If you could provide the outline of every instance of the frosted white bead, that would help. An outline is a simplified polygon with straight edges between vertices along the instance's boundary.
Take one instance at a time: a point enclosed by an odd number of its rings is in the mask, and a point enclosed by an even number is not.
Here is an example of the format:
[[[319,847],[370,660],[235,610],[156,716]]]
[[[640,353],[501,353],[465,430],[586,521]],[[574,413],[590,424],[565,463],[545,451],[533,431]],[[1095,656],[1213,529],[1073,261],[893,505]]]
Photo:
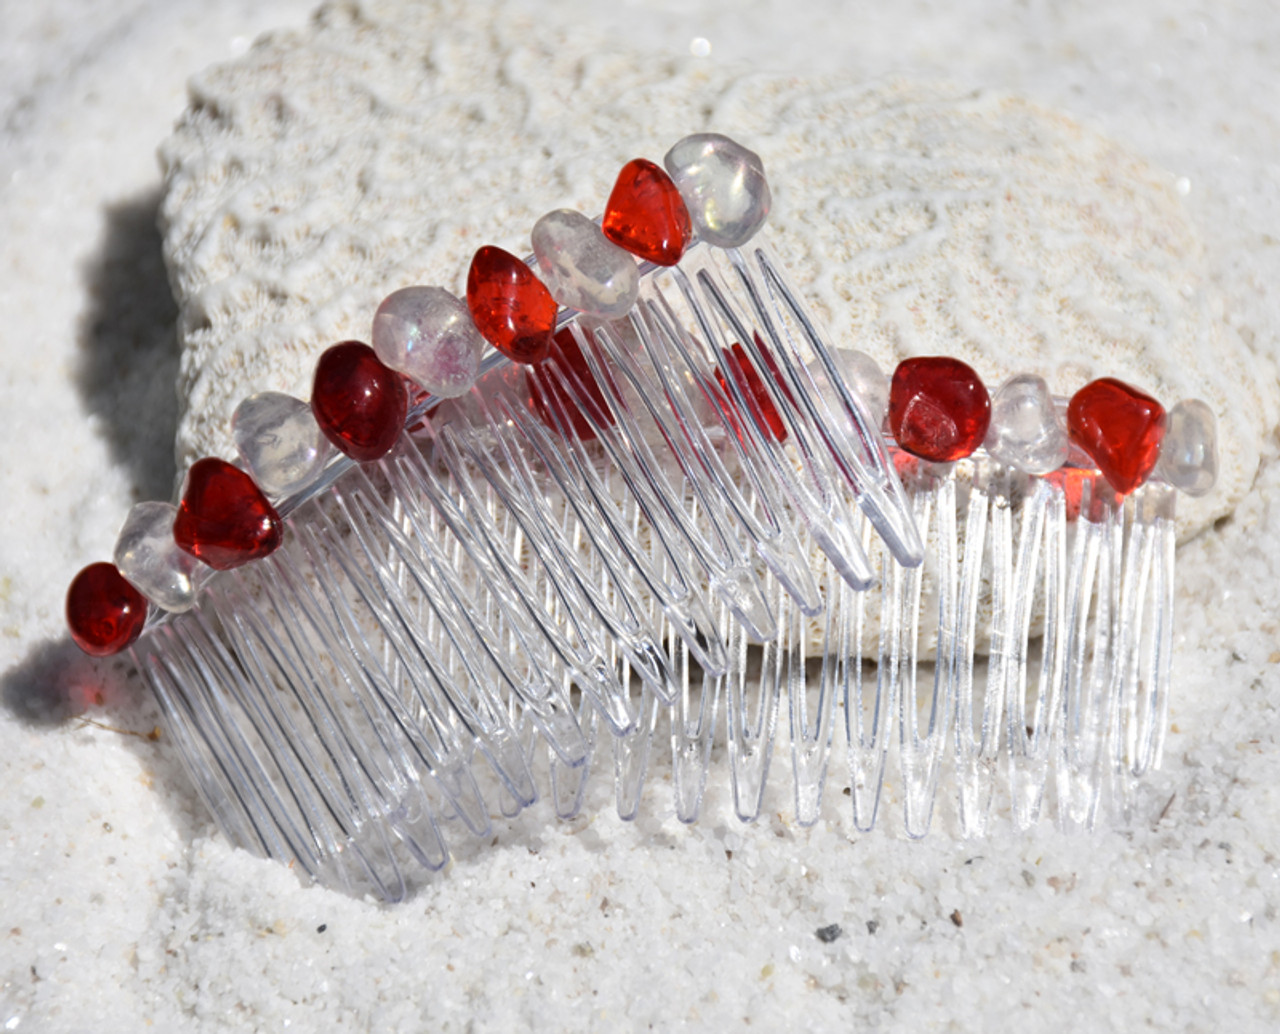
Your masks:
[[[1066,462],[1069,452],[1069,440],[1055,402],[1044,379],[1031,373],[1011,377],[996,393],[992,399],[991,419],[985,443],[988,452],[1000,462],[1031,474],[1045,474],[1058,469]]]
[[[833,359],[846,385],[865,405],[877,430],[883,426],[888,407],[890,380],[873,358],[860,350],[850,348],[836,347],[831,349]]]
[[[1202,496],[1212,489],[1217,479],[1216,418],[1208,405],[1197,399],[1179,401],[1169,412],[1166,432],[1161,444],[1156,473],[1170,484],[1191,496]]]
[[[187,611],[195,602],[195,588],[192,575],[199,565],[198,560],[178,548],[173,539],[173,525],[177,510],[172,504],[154,501],[137,504],[130,511],[118,536],[113,559],[119,572],[152,602],[163,609],[175,612]]]
[[[236,409],[232,422],[232,434],[237,449],[253,479],[266,494],[279,498],[302,488],[318,475],[334,450],[316,422],[309,404],[289,395],[277,392],[262,392],[244,399]]]
[[[576,211],[561,209],[543,215],[532,229],[531,240],[542,278],[557,301],[570,308],[609,319],[625,316],[635,303],[639,287],[638,267],[632,256],[606,238],[595,223]]]
[[[485,341],[473,321],[465,303],[444,289],[437,287],[413,286],[393,292],[379,306],[373,321],[372,346],[383,364],[407,375],[432,394],[442,398],[455,398],[467,392],[476,381]]]
[[[872,357],[856,349],[832,346],[830,353],[837,370],[846,387],[865,405],[874,430],[878,431],[882,429],[888,404],[889,380]],[[814,357],[807,365],[821,394],[825,396],[831,417],[846,435],[856,434],[852,424],[848,418],[843,402],[828,386],[829,382],[822,361]]]
[[[698,236],[707,243],[724,248],[741,246],[751,239],[766,220],[771,206],[771,195],[760,156],[725,136],[713,132],[686,136],[670,149],[664,159],[665,168],[681,193]]]

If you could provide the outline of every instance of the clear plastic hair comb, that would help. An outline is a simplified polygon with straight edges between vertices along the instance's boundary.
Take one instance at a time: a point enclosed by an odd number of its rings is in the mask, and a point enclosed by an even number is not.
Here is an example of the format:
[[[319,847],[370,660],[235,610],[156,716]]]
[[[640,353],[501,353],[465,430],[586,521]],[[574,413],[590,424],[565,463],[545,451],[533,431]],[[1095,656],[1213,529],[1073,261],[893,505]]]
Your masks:
[[[599,225],[572,212],[553,212],[535,226],[531,261],[482,247],[472,267],[465,304],[438,288],[407,288],[387,298],[374,320],[374,349],[349,341],[322,355],[310,406],[278,395],[254,396],[236,416],[242,467],[205,459],[192,468],[179,508],[146,503],[129,516],[112,565],[91,565],[72,584],[67,610],[75,639],[96,654],[129,647],[158,698],[198,790],[231,840],[338,888],[398,900],[413,866],[443,867],[452,830],[487,834],[493,808],[511,816],[548,793],[561,817],[578,813],[591,775],[610,768],[619,815],[636,816],[654,751],[669,752],[674,813],[695,822],[721,744],[735,811],[746,822],[759,816],[783,716],[797,821],[817,820],[829,771],[843,752],[857,828],[875,826],[892,758],[908,835],[927,833],[939,795],[954,800],[959,833],[981,835],[999,798],[1022,826],[1037,821],[1048,792],[1063,825],[1088,827],[1125,802],[1134,782],[1159,761],[1170,684],[1174,485],[1200,492],[1212,474],[1212,416],[1184,402],[1168,417],[1155,401],[1116,382],[1093,382],[1067,406],[1075,453],[1046,387],[1017,379],[991,399],[973,371],[952,360],[907,360],[888,383],[868,358],[826,340],[756,234],[770,203],[758,157],[726,138],[704,133],[675,145],[663,170],[639,159],[625,167]],[[1115,487],[1151,438],[1136,482]],[[1140,487],[1159,457],[1161,478]]]

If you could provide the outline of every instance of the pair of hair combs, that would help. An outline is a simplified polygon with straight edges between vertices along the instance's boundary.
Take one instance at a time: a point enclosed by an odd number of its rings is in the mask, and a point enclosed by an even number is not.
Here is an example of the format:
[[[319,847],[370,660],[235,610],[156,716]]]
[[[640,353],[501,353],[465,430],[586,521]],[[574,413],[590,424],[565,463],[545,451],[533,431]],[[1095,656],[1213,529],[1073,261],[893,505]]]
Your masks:
[[[1126,807],[1136,783],[1159,761],[1169,699],[1176,491],[1207,492],[1215,474],[1213,417],[1203,402],[1183,401],[1171,410],[1118,380],[1095,380],[1064,401],[1033,375],[1015,377],[992,396],[971,367],[943,356],[905,360],[888,379],[865,354],[829,342],[758,235],[771,200],[760,158],[726,137],[703,133],[678,142],[661,167],[639,158],[623,168],[600,221],[562,209],[532,228],[533,257],[480,248],[461,299],[436,286],[402,288],[374,314],[371,345],[344,341],[319,357],[310,403],[269,392],[243,401],[232,425],[240,463],[204,458],[189,470],[179,504],[141,503],[124,523],[112,564],[91,564],[72,582],[66,607],[73,638],[94,655],[129,650],[156,695],[198,791],[234,843],[293,865],[322,884],[398,900],[413,866],[443,867],[450,828],[487,835],[493,808],[512,816],[547,792],[561,817],[578,813],[593,769],[610,766],[619,815],[636,816],[655,744],[669,744],[675,814],[696,821],[722,735],[734,809],[747,822],[761,812],[784,699],[796,821],[817,821],[833,753],[843,753],[856,828],[875,827],[891,757],[896,761],[905,832],[925,836],[942,785],[952,786],[960,833],[984,833],[1000,789],[1021,827],[1037,822],[1048,791],[1062,825],[1085,828]]]

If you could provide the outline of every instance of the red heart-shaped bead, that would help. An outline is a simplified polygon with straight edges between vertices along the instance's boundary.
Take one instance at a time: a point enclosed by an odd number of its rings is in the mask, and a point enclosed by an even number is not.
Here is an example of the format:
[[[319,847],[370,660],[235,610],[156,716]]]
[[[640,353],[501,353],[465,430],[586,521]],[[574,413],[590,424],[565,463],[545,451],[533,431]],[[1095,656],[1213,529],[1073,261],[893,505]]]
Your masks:
[[[282,543],[282,527],[279,515],[247,473],[221,459],[205,458],[196,462],[188,472],[174,525],[174,540],[179,547],[215,569],[226,570],[269,555]]]
[[[923,459],[935,462],[950,462],[969,456],[982,444],[990,423],[991,406],[989,392],[975,371],[959,359],[935,356],[909,358],[898,364],[891,381],[888,415],[891,430],[898,446]]]
[[[690,217],[678,189],[667,173],[654,163],[644,159],[635,159],[622,168],[607,203],[601,226],[606,237],[629,252],[658,265],[673,266],[679,261],[692,236]]]
[[[319,357],[314,375],[311,402],[312,412],[323,433],[344,454],[360,462],[369,462],[380,458],[392,448],[404,428],[408,405],[405,379],[401,374],[383,364],[370,346],[358,341],[347,341],[330,347]]]
[[[79,572],[70,585],[66,600],[66,619],[72,637],[81,650],[93,656],[107,656],[120,652],[136,639],[144,627],[147,614],[147,600],[111,563],[99,562],[90,565]]]
[[[1156,465],[1166,426],[1166,411],[1156,399],[1116,379],[1102,378],[1089,383],[1077,391],[1068,404],[1068,429],[1070,437],[1093,461],[1106,479],[1119,493],[1128,494],[1144,482]]]
[[[468,272],[466,298],[473,320],[483,336],[507,357],[518,363],[537,363],[546,357],[550,348],[558,307],[555,299],[524,262],[503,249],[493,246],[484,246],[477,250]]]

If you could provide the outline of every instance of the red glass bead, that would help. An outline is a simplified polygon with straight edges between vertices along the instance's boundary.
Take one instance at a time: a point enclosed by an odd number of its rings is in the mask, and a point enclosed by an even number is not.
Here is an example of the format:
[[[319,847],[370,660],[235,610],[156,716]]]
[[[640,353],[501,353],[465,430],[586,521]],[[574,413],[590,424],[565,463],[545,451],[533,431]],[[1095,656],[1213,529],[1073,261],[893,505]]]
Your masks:
[[[724,350],[724,366],[728,367],[737,385],[747,401],[751,416],[766,438],[778,443],[786,442],[789,432],[771,397],[765,384],[743,345],[735,342],[730,349]],[[785,384],[773,356],[757,337],[756,343],[760,350],[769,376],[781,389],[788,401],[794,402]],[[735,402],[722,366],[715,370],[716,379],[731,405]],[[744,433],[730,412],[730,421],[739,440],[744,440]]]
[[[404,427],[407,411],[407,394],[403,376],[381,362],[372,348],[358,341],[348,341],[330,347],[319,358],[314,376],[311,403],[313,414],[324,435],[344,454],[361,463],[380,459],[392,448]]]
[[[205,458],[196,462],[188,472],[174,525],[174,541],[179,547],[217,570],[227,570],[266,556],[278,548],[282,540],[282,527],[279,515],[247,473],[221,459]]]
[[[147,612],[147,602],[144,596],[120,574],[114,565],[104,562],[89,565],[79,572],[70,584],[66,600],[66,619],[72,638],[80,649],[93,656],[107,656],[120,652],[137,639],[145,623]]]
[[[474,322],[482,335],[507,357],[518,363],[537,363],[546,357],[550,349],[558,306],[552,295],[526,264],[510,253],[496,246],[484,246],[477,250],[468,273],[466,299]]]
[[[658,265],[673,266],[679,261],[692,236],[691,220],[678,189],[668,175],[655,163],[642,159],[635,159],[624,166],[620,172],[605,209],[601,227],[606,237],[629,252]]]
[[[989,393],[976,372],[962,361],[948,357],[917,357],[904,360],[896,368],[891,382],[888,414],[891,429],[898,446],[921,458],[935,462],[950,462],[971,455],[983,442],[990,422],[991,406]]]
[[[560,375],[545,369],[552,357],[556,358],[561,370],[567,369],[585,389],[594,405],[593,419],[612,426],[614,417],[599,386],[596,382],[578,344],[568,326],[554,335],[555,347],[550,358],[541,367],[530,372],[529,380],[530,404],[534,413],[549,428],[558,432],[559,427],[549,396],[557,401],[563,413],[567,414],[576,437],[584,442],[596,438],[595,431],[582,412],[582,407],[559,385]]]
[[[1155,467],[1166,426],[1166,411],[1156,399],[1116,379],[1104,378],[1093,381],[1077,391],[1068,404],[1068,431],[1071,439],[1088,454],[1103,475],[1119,493],[1128,494],[1144,482]]]

